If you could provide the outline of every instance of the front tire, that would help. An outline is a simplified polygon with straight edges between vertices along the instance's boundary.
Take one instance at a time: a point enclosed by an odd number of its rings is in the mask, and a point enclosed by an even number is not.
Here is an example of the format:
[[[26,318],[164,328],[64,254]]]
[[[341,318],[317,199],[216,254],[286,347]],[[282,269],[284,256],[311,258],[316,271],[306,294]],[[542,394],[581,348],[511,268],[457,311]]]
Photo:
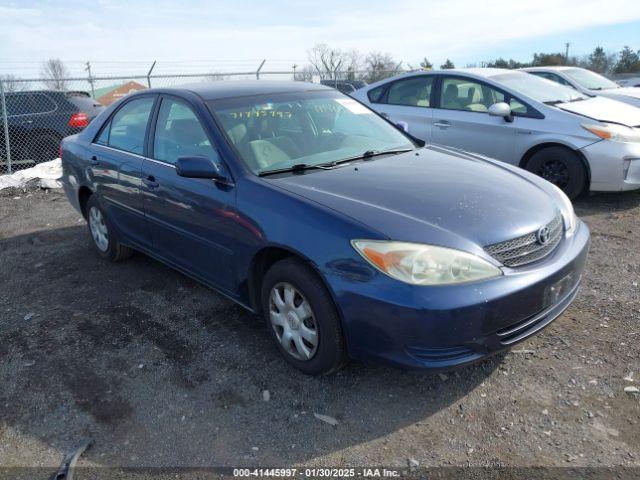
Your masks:
[[[88,226],[93,245],[100,256],[103,258],[113,262],[120,261],[130,257],[134,253],[131,249],[121,244],[114,229],[106,216],[95,195],[92,195],[87,201],[85,209],[86,213]]]
[[[312,375],[325,375],[336,371],[347,362],[346,348],[340,322],[334,302],[326,287],[316,273],[302,261],[292,258],[288,258],[278,262],[271,267],[265,276],[261,290],[262,307],[270,337],[274,339],[279,349],[287,361],[305,374]]]
[[[587,170],[582,160],[575,152],[563,147],[548,147],[540,150],[534,154],[526,164],[526,169],[552,183],[561,189],[571,200],[577,197],[586,190],[587,182]]]

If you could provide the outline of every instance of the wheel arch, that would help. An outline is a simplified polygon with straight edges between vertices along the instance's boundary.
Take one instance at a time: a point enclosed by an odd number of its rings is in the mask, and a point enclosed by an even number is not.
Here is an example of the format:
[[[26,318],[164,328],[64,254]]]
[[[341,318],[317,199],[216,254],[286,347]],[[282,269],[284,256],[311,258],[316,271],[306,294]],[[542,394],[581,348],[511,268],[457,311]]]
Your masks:
[[[559,147],[576,154],[584,166],[587,176],[587,190],[589,189],[591,182],[591,171],[589,163],[586,158],[580,150],[564,143],[550,141],[552,142],[544,142],[530,147],[523,155],[518,166],[521,168],[526,169],[527,164],[533,155],[541,150],[551,147]]]
[[[80,206],[80,210],[82,214],[85,219],[87,218],[86,205],[89,199],[94,193],[89,187],[82,185],[78,190],[78,205]]]

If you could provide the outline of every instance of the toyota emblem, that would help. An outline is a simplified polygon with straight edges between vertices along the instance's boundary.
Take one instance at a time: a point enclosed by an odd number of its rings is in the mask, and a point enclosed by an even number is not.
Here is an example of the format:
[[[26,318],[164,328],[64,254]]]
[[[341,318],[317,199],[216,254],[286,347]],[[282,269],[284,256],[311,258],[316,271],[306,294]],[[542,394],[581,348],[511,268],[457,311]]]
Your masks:
[[[550,231],[549,227],[546,227],[546,226],[539,229],[536,235],[538,243],[542,245],[546,245],[549,242],[550,238]]]

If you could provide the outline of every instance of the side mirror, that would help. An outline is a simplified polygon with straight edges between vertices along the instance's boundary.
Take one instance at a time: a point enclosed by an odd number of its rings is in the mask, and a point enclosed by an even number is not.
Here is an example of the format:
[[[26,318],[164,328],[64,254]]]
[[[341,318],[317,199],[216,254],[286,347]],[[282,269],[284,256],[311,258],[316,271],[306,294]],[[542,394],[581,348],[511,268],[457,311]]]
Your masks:
[[[401,121],[399,121],[395,124],[397,128],[398,128],[406,133],[409,132],[409,126],[407,122]]]
[[[216,159],[210,159],[204,156],[189,156],[179,157],[175,163],[176,173],[180,176],[188,178],[201,178],[219,180],[228,180],[228,175],[225,167],[216,154]]]
[[[499,102],[490,106],[488,110],[489,115],[499,117],[504,117],[505,121],[509,122],[513,121],[513,118],[510,106],[504,102]]]

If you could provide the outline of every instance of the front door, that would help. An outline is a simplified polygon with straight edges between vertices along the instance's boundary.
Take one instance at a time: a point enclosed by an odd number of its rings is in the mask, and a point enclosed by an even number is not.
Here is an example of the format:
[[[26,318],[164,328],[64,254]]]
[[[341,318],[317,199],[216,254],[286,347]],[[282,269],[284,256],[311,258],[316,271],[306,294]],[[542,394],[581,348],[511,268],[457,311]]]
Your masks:
[[[154,246],[154,251],[170,262],[202,280],[223,290],[231,291],[233,287],[232,260],[237,226],[235,222],[235,187],[230,184],[206,179],[186,178],[177,175],[175,165],[178,158],[184,156],[205,156],[211,159],[217,158],[216,150],[194,110],[185,101],[169,96],[163,96],[158,112],[152,143],[151,159],[146,159],[143,164],[144,206]]]
[[[439,97],[439,108],[434,110],[433,119],[433,132],[432,139],[433,143],[454,147],[477,153],[500,160],[513,163],[514,147],[518,118],[514,118],[514,122],[507,122],[503,117],[495,117],[488,114],[489,107],[495,103],[505,101],[505,95],[500,91],[484,83],[470,78],[450,76],[444,75],[442,79]]]

